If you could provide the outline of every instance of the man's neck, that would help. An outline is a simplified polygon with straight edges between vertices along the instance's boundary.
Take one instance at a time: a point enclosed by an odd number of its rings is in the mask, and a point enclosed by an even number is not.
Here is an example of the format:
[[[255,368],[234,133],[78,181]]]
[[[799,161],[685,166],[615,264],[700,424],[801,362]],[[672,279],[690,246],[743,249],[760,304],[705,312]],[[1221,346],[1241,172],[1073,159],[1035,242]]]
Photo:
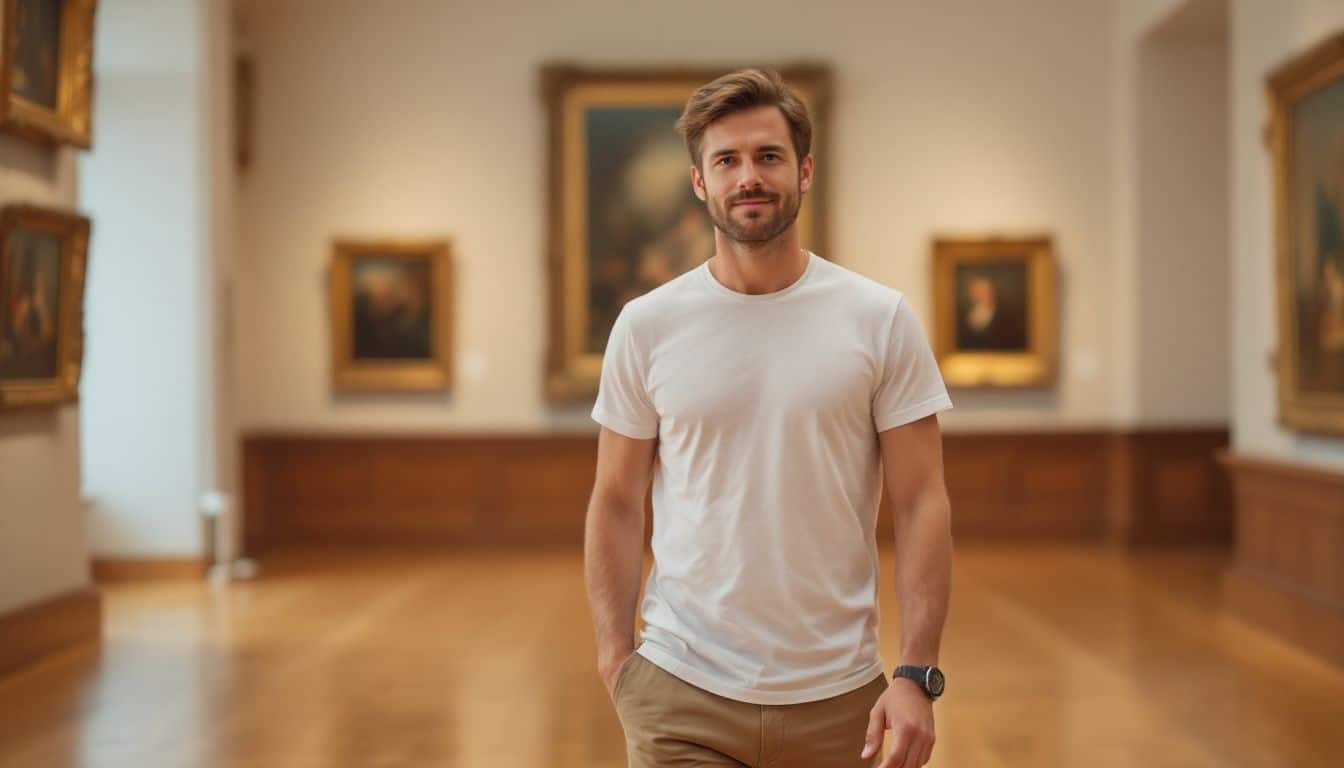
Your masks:
[[[755,295],[770,293],[784,289],[798,280],[806,268],[808,256],[800,247],[796,223],[771,241],[758,244],[736,242],[727,237],[720,230],[715,230],[715,255],[707,265],[716,280],[729,289],[741,293]]]

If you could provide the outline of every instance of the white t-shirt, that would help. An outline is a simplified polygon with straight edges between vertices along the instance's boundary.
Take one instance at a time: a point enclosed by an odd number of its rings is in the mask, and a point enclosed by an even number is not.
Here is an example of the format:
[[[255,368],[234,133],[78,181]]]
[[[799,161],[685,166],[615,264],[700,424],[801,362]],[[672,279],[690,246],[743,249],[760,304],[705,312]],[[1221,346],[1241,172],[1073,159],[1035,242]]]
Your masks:
[[[724,697],[757,704],[792,704],[832,697],[860,687],[886,670],[878,649],[876,520],[882,480],[878,433],[952,407],[935,360],[917,320],[901,293],[810,253],[804,274],[788,287],[769,294],[747,295],[721,285],[704,264],[627,303],[615,321],[605,354],[593,419],[614,431],[635,438],[659,438],[653,481],[653,566],[640,609],[645,626],[637,653],[684,681]]]

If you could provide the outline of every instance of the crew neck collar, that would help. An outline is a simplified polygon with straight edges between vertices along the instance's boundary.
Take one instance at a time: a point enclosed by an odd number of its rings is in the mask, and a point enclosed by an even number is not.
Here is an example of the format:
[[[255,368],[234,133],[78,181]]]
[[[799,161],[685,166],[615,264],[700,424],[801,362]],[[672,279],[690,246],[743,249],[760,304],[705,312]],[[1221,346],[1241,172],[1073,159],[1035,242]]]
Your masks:
[[[780,299],[794,292],[808,280],[813,270],[814,264],[819,257],[810,251],[804,250],[807,257],[804,271],[794,282],[783,288],[772,292],[760,294],[750,294],[739,292],[729,288],[718,281],[710,271],[708,259],[700,265],[699,269],[703,281],[712,292],[726,297],[745,302],[768,302]]]

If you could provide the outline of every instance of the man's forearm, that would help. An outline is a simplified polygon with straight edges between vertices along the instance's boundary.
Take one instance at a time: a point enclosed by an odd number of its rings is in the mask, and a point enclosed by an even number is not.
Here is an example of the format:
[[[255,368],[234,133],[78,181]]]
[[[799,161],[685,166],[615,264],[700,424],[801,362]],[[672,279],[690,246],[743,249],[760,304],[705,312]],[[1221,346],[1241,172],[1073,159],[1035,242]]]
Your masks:
[[[950,505],[945,491],[940,487],[922,495],[906,508],[896,510],[897,558],[897,591],[900,604],[902,635],[900,664],[933,665],[937,663],[942,629],[946,618],[950,593],[952,541],[950,527]]]
[[[585,536],[585,579],[599,658],[621,655],[633,650],[635,619],[643,562],[643,538],[645,522],[643,504],[631,505],[625,502],[593,495],[587,512]]]

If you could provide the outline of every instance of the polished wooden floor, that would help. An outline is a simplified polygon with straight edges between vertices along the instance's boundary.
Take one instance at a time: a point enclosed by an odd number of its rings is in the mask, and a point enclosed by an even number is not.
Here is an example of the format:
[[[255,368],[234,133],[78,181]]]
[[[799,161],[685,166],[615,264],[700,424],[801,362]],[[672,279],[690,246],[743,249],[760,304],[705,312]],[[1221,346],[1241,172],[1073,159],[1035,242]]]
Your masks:
[[[323,553],[273,557],[255,582],[218,587],[186,582],[106,587],[106,638],[102,648],[72,652],[0,682],[0,766],[283,766],[287,768],[362,766],[620,766],[624,764],[620,729],[595,672],[578,554]],[[1127,556],[1099,548],[962,548],[957,555],[953,606],[943,648],[950,693],[936,707],[939,743],[931,766],[983,767],[1234,766],[1344,766],[1344,673],[1220,614],[1218,584],[1225,557],[1212,552]],[[882,588],[884,655],[896,660],[895,605],[889,575]]]

